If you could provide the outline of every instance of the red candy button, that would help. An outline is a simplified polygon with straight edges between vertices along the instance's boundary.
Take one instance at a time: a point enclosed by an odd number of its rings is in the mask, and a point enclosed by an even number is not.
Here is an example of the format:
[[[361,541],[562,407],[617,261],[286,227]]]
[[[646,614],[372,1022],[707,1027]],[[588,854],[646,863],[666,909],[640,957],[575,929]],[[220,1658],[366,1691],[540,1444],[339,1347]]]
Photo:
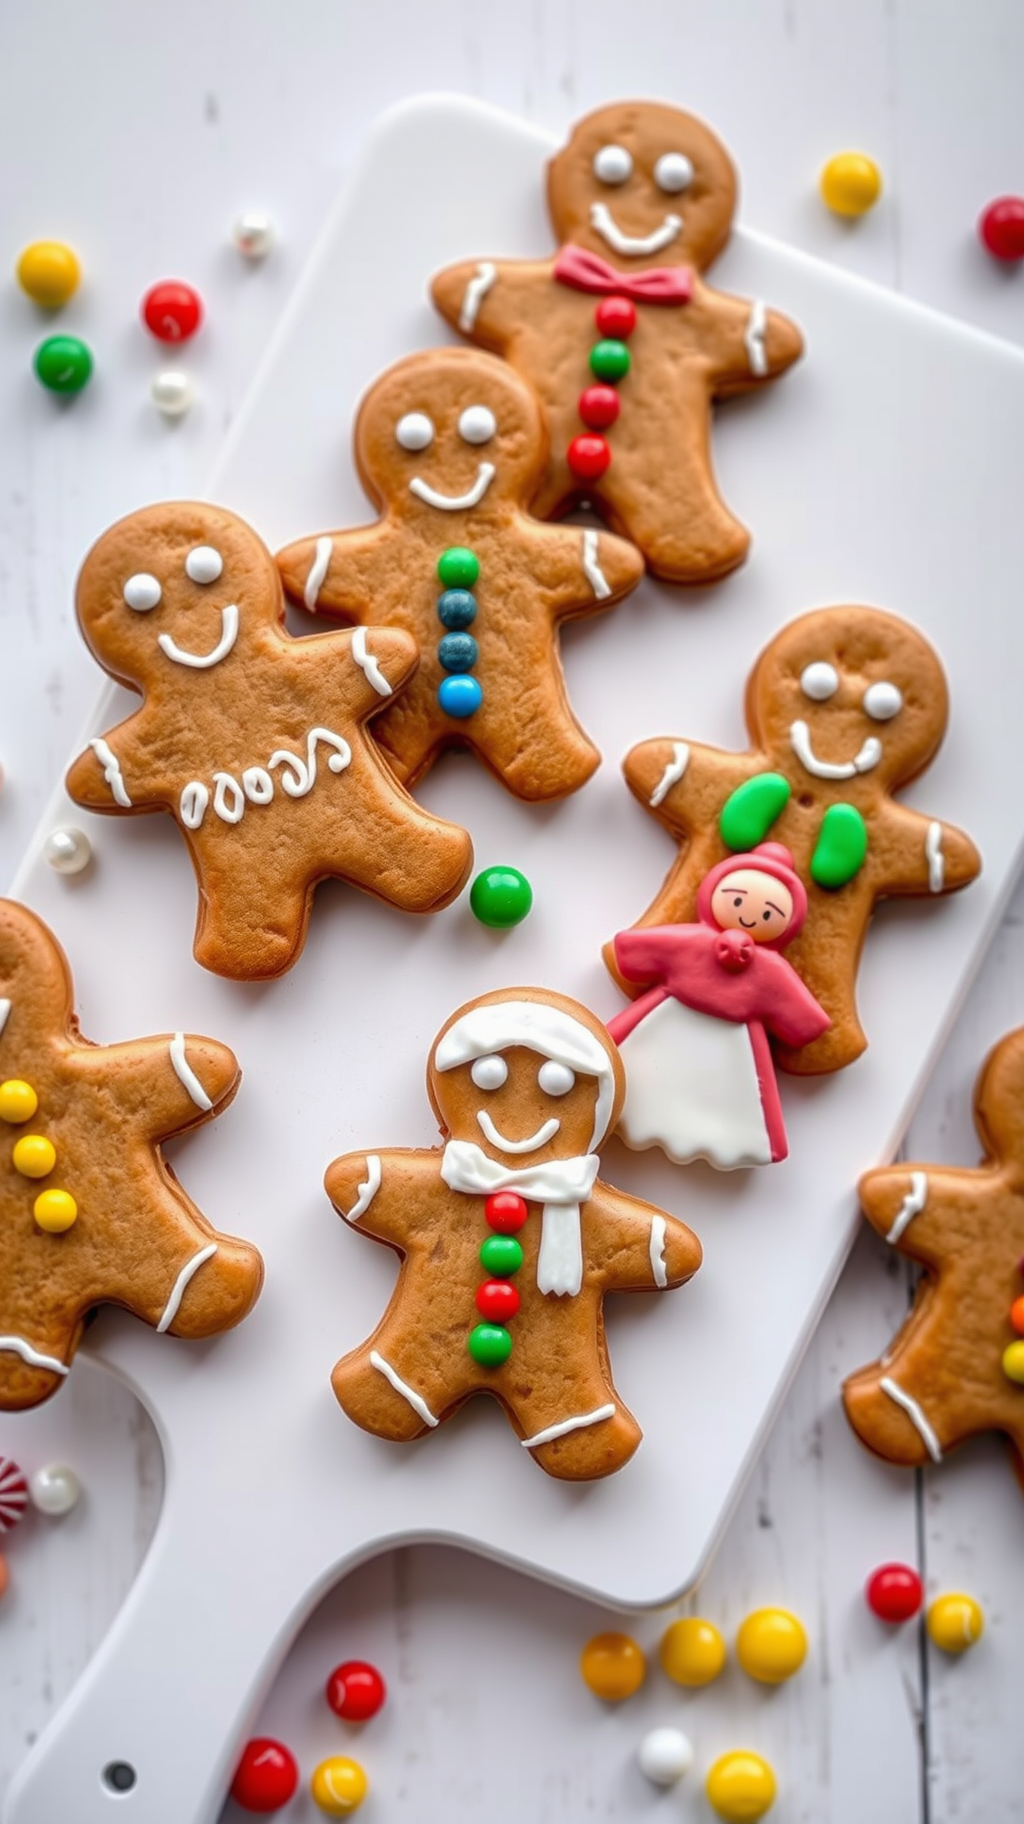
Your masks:
[[[1011,1304],[1010,1321],[1018,1335],[1024,1336],[1024,1296],[1020,1296]]]
[[[200,328],[203,312],[200,296],[192,287],[180,282],[169,281],[156,284],[146,293],[142,301],[141,312],[144,324],[156,338],[164,342],[177,343],[189,339]]]
[[[294,1757],[284,1745],[269,1738],[253,1738],[245,1748],[231,1787],[231,1797],[244,1809],[254,1813],[268,1814],[279,1810],[291,1800],[298,1786],[298,1768]]]
[[[996,258],[1005,262],[1014,262],[1024,259],[1024,197],[1005,196],[995,200],[986,207],[979,220],[978,231],[984,246]]]
[[[636,309],[631,300],[625,297],[610,296],[601,300],[597,306],[595,316],[597,326],[603,336],[618,339],[627,339],[636,325]]]
[[[377,1713],[385,1702],[386,1686],[381,1674],[369,1662],[349,1661],[341,1664],[331,1673],[326,1686],[327,1701],[334,1712],[346,1721],[365,1721]]]
[[[485,1216],[490,1227],[500,1233],[515,1233],[525,1224],[528,1214],[527,1204],[522,1197],[513,1192],[499,1192],[489,1196],[485,1203]]]
[[[596,384],[587,387],[580,395],[578,409],[583,422],[592,430],[606,429],[616,421],[620,408],[620,400],[617,390],[610,385]]]
[[[520,1304],[520,1294],[509,1280],[492,1279],[482,1283],[477,1289],[475,1300],[478,1310],[485,1319],[503,1325],[517,1314]]]
[[[596,480],[605,473],[611,461],[611,449],[603,436],[583,434],[574,438],[569,445],[567,452],[567,463],[574,475],[585,480]]]
[[[872,1574],[866,1586],[866,1596],[870,1609],[881,1619],[890,1623],[901,1623],[913,1617],[921,1607],[923,1596],[923,1585],[920,1577],[912,1567],[896,1563],[890,1563],[877,1568]]]

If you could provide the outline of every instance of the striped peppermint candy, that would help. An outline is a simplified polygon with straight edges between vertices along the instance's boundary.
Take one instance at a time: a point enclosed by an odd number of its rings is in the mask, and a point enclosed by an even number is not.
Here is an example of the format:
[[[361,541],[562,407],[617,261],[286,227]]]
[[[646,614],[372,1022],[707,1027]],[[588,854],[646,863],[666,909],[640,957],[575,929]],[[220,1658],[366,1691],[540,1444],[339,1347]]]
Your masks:
[[[17,1463],[12,1460],[0,1455],[0,1535],[14,1528],[23,1516],[28,1500],[28,1484],[25,1476]]]

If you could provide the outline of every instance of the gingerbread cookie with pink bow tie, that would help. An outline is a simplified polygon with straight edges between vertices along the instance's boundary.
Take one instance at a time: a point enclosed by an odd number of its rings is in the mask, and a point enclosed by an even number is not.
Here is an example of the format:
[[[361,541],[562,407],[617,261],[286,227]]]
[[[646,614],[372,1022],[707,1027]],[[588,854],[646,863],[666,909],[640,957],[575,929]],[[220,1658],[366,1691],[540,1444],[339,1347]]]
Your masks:
[[[582,119],[548,167],[548,204],[560,251],[553,260],[467,260],[440,272],[431,285],[435,305],[459,333],[506,358],[540,395],[550,432],[551,455],[532,504],[539,517],[558,517],[585,500],[639,547],[650,571],[670,581],[697,584],[725,575],[744,560],[750,536],[718,494],[710,458],[711,406],[717,400],[765,386],[791,366],[803,350],[800,332],[784,315],[709,287],[701,276],[728,242],[736,200],[736,175],[725,148],[702,122],[675,108],[646,101],[609,105]]]

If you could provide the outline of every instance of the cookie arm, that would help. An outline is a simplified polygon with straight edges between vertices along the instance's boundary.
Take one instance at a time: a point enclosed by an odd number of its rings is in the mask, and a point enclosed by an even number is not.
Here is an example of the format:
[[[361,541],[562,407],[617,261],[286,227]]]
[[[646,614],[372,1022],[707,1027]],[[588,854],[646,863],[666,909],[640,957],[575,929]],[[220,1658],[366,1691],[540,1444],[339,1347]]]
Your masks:
[[[990,1180],[995,1181],[995,1169],[937,1169],[913,1163],[864,1173],[859,1182],[858,1193],[865,1218],[890,1246],[907,1256],[933,1268],[939,1265],[947,1251],[947,1234],[952,1228],[964,1232],[970,1225],[970,1209],[980,1201]]]
[[[718,398],[749,390],[785,372],[803,352],[803,338],[797,326],[780,312],[768,309],[762,300],[747,300],[703,287],[691,307],[708,319],[702,342],[708,351],[712,389]]]
[[[767,769],[763,757],[756,754],[732,754],[698,744],[667,738],[656,738],[639,743],[629,751],[623,763],[623,774],[633,795],[677,838],[699,831],[702,836],[710,836],[715,859],[725,852],[718,833],[718,817],[727,799],[742,783]]]
[[[335,1159],[325,1172],[324,1185],[333,1206],[349,1226],[405,1252],[420,1230],[428,1228],[435,1217],[436,1194],[445,1192],[438,1171],[438,1152],[391,1149],[377,1152],[356,1152]]]
[[[701,1265],[702,1251],[698,1237],[683,1223],[653,1205],[597,1181],[584,1218],[584,1234],[592,1233],[594,1251],[605,1288],[623,1291],[646,1291],[675,1288],[689,1280]],[[590,1218],[597,1217],[591,1228]]]
[[[875,845],[881,869],[881,891],[890,895],[921,895],[954,891],[971,883],[981,871],[981,858],[972,840],[955,826],[945,823],[890,800],[883,808]]]
[[[242,1077],[236,1056],[226,1045],[201,1035],[179,1032],[107,1046],[78,1046],[70,1053],[70,1070],[75,1080],[106,1099],[112,1098],[124,1111],[125,1119],[155,1143],[191,1129],[221,1112],[233,1099]]]
[[[138,729],[143,711],[139,711],[103,735],[95,737],[70,766],[65,777],[66,790],[75,803],[101,813],[132,809],[145,810],[157,807],[150,802],[136,805],[132,796],[132,776],[135,770],[138,752]],[[152,800],[152,781],[147,781],[147,797]]]
[[[329,714],[361,720],[389,706],[420,663],[418,649],[412,636],[396,628],[375,627],[320,634],[289,642],[289,656],[302,673],[310,693],[310,702],[316,714]]]
[[[614,605],[636,587],[645,571],[641,553],[626,540],[591,527],[551,527],[520,519],[518,528],[527,542],[527,554],[532,574],[544,592],[553,615],[562,618],[571,613],[586,614]]]
[[[527,264],[482,259],[463,261],[442,270],[431,280],[430,293],[434,305],[452,328],[476,343],[500,353],[505,351],[516,316],[513,286],[510,282],[510,267]]]
[[[291,601],[313,613],[335,614],[352,622],[360,622],[366,619],[380,581],[381,546],[384,542],[382,526],[376,525],[304,538],[286,546],[276,554],[276,561],[286,595]]]

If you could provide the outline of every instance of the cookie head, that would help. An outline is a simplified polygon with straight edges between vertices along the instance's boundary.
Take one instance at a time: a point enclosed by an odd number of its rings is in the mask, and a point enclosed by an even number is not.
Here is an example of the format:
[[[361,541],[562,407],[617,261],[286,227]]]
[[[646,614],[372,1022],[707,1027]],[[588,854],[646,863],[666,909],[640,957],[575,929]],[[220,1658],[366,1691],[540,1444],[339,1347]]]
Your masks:
[[[625,1093],[622,1067],[610,1037],[590,1012],[566,998],[526,989],[485,996],[456,1013],[438,1038],[427,1075],[430,1098],[446,1136],[479,1146],[489,1157],[514,1169],[582,1156],[597,1150],[617,1119]]]
[[[485,510],[502,500],[520,500],[530,493],[547,457],[547,442],[533,394],[511,368],[490,355],[469,349],[441,349],[408,357],[385,372],[365,395],[357,418],[355,438],[356,461],[366,489],[379,507],[428,523],[432,537],[439,535],[464,511]]]
[[[736,200],[736,174],[724,146],[703,123],[681,110],[651,102],[624,102],[595,111],[577,124],[569,140],[548,166],[548,203],[558,242],[574,242],[626,271],[645,264],[708,266],[728,242]]]
[[[975,1117],[978,1130],[990,1154],[1011,1167],[1019,1185],[1024,1185],[1024,1027],[1007,1034],[991,1051],[980,1074],[975,1093]]]

